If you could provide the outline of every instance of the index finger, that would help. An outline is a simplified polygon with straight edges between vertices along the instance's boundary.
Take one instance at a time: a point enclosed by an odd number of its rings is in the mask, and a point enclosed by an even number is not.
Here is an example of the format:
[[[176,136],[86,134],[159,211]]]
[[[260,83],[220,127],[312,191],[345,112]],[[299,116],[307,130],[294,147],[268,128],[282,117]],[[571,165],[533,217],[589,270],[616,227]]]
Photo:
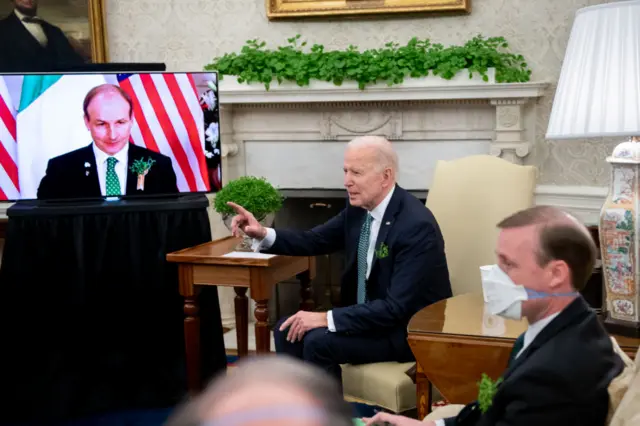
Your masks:
[[[227,201],[227,205],[231,207],[235,210],[237,214],[248,214],[248,211],[241,206],[233,202],[229,201],[228,203]]]
[[[279,330],[281,331],[286,329],[288,327],[294,322],[297,317],[297,315],[295,314],[291,316],[286,320],[284,321]]]

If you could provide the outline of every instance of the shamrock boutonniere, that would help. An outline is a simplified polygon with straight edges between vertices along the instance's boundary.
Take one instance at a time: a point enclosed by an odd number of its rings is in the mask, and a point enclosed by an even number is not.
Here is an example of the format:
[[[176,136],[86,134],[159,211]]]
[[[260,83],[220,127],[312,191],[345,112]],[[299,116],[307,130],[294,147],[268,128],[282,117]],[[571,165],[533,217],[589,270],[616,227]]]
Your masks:
[[[492,404],[493,400],[499,386],[503,379],[500,378],[494,382],[490,377],[483,373],[480,382],[478,382],[479,391],[477,400],[478,400],[479,407],[482,413],[485,413],[489,409]]]
[[[377,249],[375,253],[377,258],[381,259],[387,257],[389,254],[389,250],[388,246],[384,243],[381,243],[378,249]]]
[[[137,190],[144,190],[144,184],[145,178],[154,162],[156,161],[150,158],[146,161],[141,158],[134,161],[131,166],[130,170],[137,175]]]

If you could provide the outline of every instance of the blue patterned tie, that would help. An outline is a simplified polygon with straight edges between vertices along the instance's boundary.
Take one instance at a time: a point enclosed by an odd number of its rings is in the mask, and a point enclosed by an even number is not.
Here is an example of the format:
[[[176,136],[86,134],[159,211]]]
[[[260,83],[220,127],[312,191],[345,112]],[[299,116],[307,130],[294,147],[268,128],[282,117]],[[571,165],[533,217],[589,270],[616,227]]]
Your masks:
[[[366,283],[367,261],[367,257],[369,246],[369,240],[372,217],[368,212],[361,229],[358,246],[357,260],[358,264],[358,277],[357,300],[358,303],[365,303],[366,299]]]

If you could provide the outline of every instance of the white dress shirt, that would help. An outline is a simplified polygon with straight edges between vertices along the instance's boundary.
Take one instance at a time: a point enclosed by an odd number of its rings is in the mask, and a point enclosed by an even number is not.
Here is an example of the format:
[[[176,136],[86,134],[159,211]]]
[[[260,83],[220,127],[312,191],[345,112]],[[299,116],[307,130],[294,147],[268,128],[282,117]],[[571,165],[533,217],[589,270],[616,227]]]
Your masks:
[[[110,157],[114,157],[118,160],[116,163],[114,168],[120,184],[121,196],[126,194],[127,175],[128,155],[129,143],[125,144],[124,148],[122,149],[116,154],[112,156],[100,150],[94,142],[93,148],[100,187],[102,196],[106,196],[106,185],[107,159]]]
[[[16,9],[14,9],[14,12],[19,19],[23,25],[29,32],[43,47],[47,45],[48,39],[40,23],[34,22],[26,22],[21,19],[28,17]]]
[[[394,185],[379,205],[369,212],[371,214],[372,218],[370,230],[369,243],[367,255],[367,265],[366,278],[368,279],[371,269],[375,252],[376,243],[380,228],[385,212],[392,197],[395,187]],[[261,240],[254,240],[251,248],[255,251],[265,250],[271,247],[275,241],[276,237],[276,231],[272,228],[266,228],[266,234],[265,238]],[[327,312],[327,321],[329,331],[336,332],[335,324],[333,320],[332,312],[331,310]]]
[[[532,324],[530,324],[524,334],[524,339],[522,349],[515,355],[515,359],[522,354],[524,350],[528,347],[539,333],[550,323],[559,315],[559,313],[555,313]],[[443,419],[435,420],[435,426],[445,426],[445,422]]]

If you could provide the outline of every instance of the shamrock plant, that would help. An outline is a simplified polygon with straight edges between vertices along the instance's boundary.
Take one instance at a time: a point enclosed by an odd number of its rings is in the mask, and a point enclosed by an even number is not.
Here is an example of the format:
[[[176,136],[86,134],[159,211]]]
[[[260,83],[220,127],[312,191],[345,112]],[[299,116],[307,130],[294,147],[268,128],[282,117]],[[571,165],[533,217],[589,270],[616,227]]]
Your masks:
[[[217,71],[222,79],[224,75],[237,76],[240,83],[263,83],[268,91],[273,82],[291,81],[305,87],[313,80],[331,82],[339,86],[345,81],[356,81],[360,89],[379,82],[386,82],[389,86],[402,83],[405,78],[417,78],[435,75],[445,79],[451,79],[461,70],[468,69],[470,79],[475,72],[488,82],[487,70],[495,67],[497,83],[529,82],[531,71],[522,55],[510,52],[508,42],[502,37],[483,38],[480,34],[460,46],[445,46],[415,37],[405,45],[391,42],[381,48],[359,51],[357,47],[351,45],[345,50],[326,50],[323,45],[315,44],[305,50],[307,43],[300,40],[300,34],[288,39],[288,44],[269,50],[264,42],[257,39],[248,40],[239,53],[228,53],[214,59],[205,69]]]

